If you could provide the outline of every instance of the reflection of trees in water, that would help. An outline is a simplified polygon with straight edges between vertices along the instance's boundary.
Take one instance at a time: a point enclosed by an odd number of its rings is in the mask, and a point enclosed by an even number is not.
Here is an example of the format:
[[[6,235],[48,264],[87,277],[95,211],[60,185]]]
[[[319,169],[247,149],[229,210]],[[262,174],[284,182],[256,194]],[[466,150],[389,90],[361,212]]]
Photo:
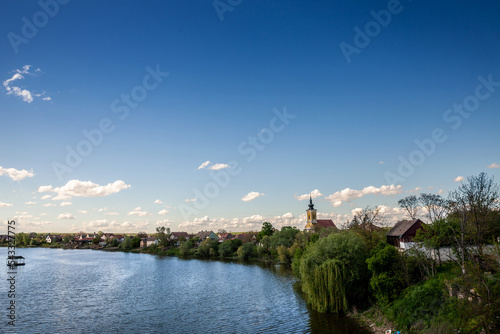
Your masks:
[[[370,330],[362,326],[354,319],[347,317],[330,313],[321,313],[314,310],[305,302],[305,296],[302,291],[300,281],[298,281],[293,284],[293,289],[297,296],[303,301],[307,308],[309,316],[309,322],[308,322],[310,333],[318,333],[343,334],[347,333],[368,334],[372,333]]]

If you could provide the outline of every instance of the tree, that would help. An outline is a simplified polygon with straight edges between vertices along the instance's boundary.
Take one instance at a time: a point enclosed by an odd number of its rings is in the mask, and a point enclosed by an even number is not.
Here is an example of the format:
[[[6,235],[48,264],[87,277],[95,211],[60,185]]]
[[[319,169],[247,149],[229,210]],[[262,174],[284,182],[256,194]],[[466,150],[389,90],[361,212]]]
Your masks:
[[[224,229],[218,229],[217,234],[227,233],[228,232]]]
[[[287,247],[287,248],[291,247],[294,243],[295,236],[300,232],[296,227],[286,226],[284,226],[280,231],[276,232],[275,231],[271,237],[271,244],[273,248],[276,248],[281,245]]]
[[[447,201],[440,196],[441,195],[424,193],[420,195],[419,201],[422,206],[427,212],[426,216],[431,223],[444,219],[446,217],[449,207]]]
[[[142,239],[138,237],[134,237],[131,242],[132,248],[139,248],[140,246],[141,240]]]
[[[399,206],[404,209],[405,209],[407,214],[410,218],[411,219],[415,219],[417,215],[418,209],[418,202],[419,202],[416,196],[415,195],[411,195],[404,198],[398,201]]]
[[[254,244],[252,243],[245,243],[240,247],[238,248],[237,253],[239,258],[245,260],[247,260],[252,257],[255,256],[256,252],[256,248]]]
[[[68,243],[70,242],[70,237],[67,235],[66,234],[63,238],[63,243],[67,244]]]
[[[124,239],[124,240],[120,245],[119,247],[124,250],[128,250],[132,248],[132,240],[130,236],[126,236]]]
[[[366,263],[366,248],[361,237],[349,231],[329,235],[308,246],[300,260],[298,270],[303,291],[312,307],[320,312],[328,312],[339,313],[348,311],[349,305],[366,302],[366,297],[368,289],[369,274]]]
[[[272,236],[274,232],[274,228],[271,223],[267,222],[264,222],[261,230],[258,234],[257,237],[259,241],[265,236]]]
[[[233,253],[233,245],[231,240],[226,240],[220,244],[218,249],[220,257],[228,257],[232,255]]]
[[[98,235],[92,239],[92,243],[96,245],[99,244],[99,243],[101,240],[100,236]]]
[[[100,236],[101,236],[105,233],[102,231],[98,231],[97,235],[98,234]]]
[[[142,231],[140,231],[139,233],[138,231],[137,237],[142,238],[147,238],[147,236],[148,236],[146,232]]]
[[[156,237],[158,241],[158,245],[161,247],[167,247],[169,244],[171,236],[170,228],[166,228],[163,226],[156,228]]]
[[[401,256],[395,247],[385,243],[380,243],[373,251],[372,257],[368,258],[366,261],[368,268],[372,273],[370,284],[378,301],[383,305],[387,305],[394,300],[395,300],[405,287],[405,284],[403,274],[400,269]]]

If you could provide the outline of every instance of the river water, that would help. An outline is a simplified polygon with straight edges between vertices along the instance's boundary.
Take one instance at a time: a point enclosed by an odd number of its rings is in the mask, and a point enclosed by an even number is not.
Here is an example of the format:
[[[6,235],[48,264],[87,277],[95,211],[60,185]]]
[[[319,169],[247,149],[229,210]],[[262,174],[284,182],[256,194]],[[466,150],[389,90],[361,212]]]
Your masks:
[[[17,254],[26,257],[26,265],[18,268],[15,277],[15,299],[9,297],[8,267],[1,271],[0,286],[0,332],[9,333],[366,333],[351,319],[317,313],[308,308],[298,289],[296,280],[288,268],[281,266],[268,266],[230,262],[195,260],[184,260],[173,257],[161,257],[144,254],[99,251],[32,248],[28,249],[17,249]],[[11,300],[15,300],[15,328],[8,324],[8,310]],[[4,253],[7,258],[7,248],[0,248]]]

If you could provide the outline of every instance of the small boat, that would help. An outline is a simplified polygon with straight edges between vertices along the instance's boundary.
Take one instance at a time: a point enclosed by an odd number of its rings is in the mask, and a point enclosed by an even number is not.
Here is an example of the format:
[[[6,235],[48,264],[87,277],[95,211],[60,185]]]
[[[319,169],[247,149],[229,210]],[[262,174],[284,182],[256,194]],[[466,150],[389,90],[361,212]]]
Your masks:
[[[22,256],[8,256],[7,259],[7,266],[18,266],[25,265],[25,258]]]

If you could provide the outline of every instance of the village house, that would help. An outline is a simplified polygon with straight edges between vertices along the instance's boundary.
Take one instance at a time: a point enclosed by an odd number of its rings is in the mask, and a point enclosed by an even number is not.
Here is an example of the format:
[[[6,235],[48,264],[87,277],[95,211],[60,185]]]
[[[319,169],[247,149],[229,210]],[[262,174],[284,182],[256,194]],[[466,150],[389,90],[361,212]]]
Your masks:
[[[204,240],[209,238],[213,240],[217,240],[219,239],[217,235],[212,231],[201,231],[197,234],[198,238],[199,236],[200,242],[204,241]]]
[[[416,234],[419,229],[422,229],[425,224],[419,219],[415,219],[411,220],[403,220],[396,223],[393,228],[386,233],[387,243],[402,249],[408,249],[411,245]]]
[[[150,237],[144,238],[141,239],[140,246],[141,248],[153,246],[151,245],[155,244],[153,245],[158,245],[158,242],[156,238],[157,237],[151,236]]]
[[[61,236],[59,235],[47,235],[46,238],[46,242],[49,243],[56,242],[61,240]]]
[[[234,237],[235,236],[230,233],[218,233],[218,239],[219,243],[224,242],[222,241],[232,240]]]

